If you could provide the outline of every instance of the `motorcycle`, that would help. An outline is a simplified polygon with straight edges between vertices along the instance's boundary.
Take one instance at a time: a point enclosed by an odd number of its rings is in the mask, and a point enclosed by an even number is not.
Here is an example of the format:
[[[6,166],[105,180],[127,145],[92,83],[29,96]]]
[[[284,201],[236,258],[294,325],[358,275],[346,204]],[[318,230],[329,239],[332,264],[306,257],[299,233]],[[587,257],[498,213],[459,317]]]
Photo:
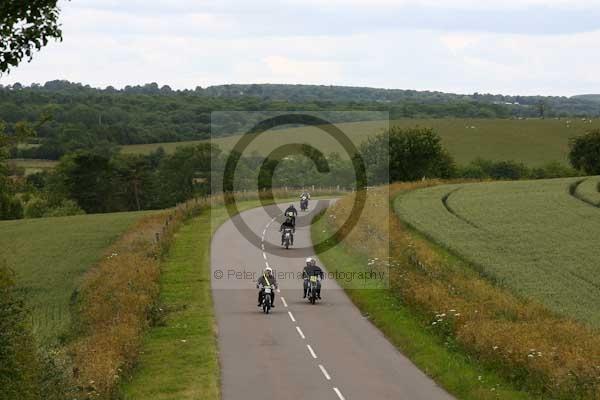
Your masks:
[[[265,286],[263,287],[264,293],[263,291],[262,306],[263,312],[268,315],[272,307],[271,303],[272,299],[271,295],[272,291],[273,290],[271,286]]]
[[[301,199],[300,203],[301,211],[307,211],[308,209],[308,199],[306,196],[302,196]]]
[[[317,289],[318,277],[315,275],[309,277],[307,295],[308,299],[311,304],[315,304],[317,299]]]
[[[289,247],[292,243],[292,229],[288,228],[286,228],[284,229],[283,238],[283,242],[286,249],[289,249]]]

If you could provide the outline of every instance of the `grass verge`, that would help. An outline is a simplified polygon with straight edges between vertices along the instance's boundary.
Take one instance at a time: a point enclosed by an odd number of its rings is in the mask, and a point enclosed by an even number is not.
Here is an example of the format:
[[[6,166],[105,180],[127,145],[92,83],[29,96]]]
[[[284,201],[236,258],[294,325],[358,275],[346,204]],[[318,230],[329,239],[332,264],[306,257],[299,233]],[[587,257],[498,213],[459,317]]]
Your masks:
[[[526,392],[518,390],[492,370],[481,366],[475,359],[455,348],[450,341],[446,340],[433,330],[427,328],[423,317],[417,314],[407,306],[397,291],[386,289],[373,289],[367,290],[345,289],[350,298],[371,321],[400,351],[408,357],[422,370],[457,398],[469,400],[504,399],[516,400],[537,398]],[[367,257],[356,252],[350,247],[342,243],[319,255],[320,259],[331,272],[335,271],[337,265],[343,266],[343,271],[364,271],[367,264]],[[331,227],[326,218],[317,219],[311,229],[314,242],[324,241],[331,233]],[[340,285],[345,286],[345,282],[339,281]]]
[[[124,399],[154,399],[158,400],[175,399],[179,400],[192,399],[220,399],[218,355],[213,306],[210,288],[210,250],[212,235],[219,226],[230,218],[224,206],[216,206],[203,212],[197,217],[185,223],[175,235],[174,243],[161,267],[160,288],[160,304],[164,311],[164,318],[146,334],[137,367],[131,380],[121,387]],[[247,201],[237,204],[240,211],[253,208],[261,204],[257,201]]]

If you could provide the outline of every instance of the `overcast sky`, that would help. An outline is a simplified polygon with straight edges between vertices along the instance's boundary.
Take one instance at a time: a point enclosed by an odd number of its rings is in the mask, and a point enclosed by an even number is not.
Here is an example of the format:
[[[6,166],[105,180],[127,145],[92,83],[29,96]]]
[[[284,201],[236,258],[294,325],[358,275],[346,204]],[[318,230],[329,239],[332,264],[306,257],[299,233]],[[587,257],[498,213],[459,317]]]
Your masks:
[[[466,93],[481,92],[520,94],[568,95],[600,92],[600,0],[278,0],[74,0],[62,3],[63,43],[52,43],[35,56],[31,64],[24,63],[8,75],[0,76],[0,83],[29,83],[65,79],[100,87],[155,82],[180,89],[229,83],[295,83],[381,87]]]

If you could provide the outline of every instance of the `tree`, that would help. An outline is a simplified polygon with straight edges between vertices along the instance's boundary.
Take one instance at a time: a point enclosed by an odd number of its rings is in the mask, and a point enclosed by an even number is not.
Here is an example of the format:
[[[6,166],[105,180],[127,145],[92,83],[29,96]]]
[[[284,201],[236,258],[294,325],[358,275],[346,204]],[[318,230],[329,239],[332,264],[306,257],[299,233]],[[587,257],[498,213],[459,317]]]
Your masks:
[[[113,193],[118,197],[119,203],[116,208],[123,210],[140,210],[148,208],[148,194],[145,192],[152,187],[152,178],[150,161],[150,157],[141,155],[118,155],[111,160],[112,168],[114,172],[113,183],[114,188]]]
[[[111,201],[114,197],[111,183],[112,173],[112,166],[109,158],[90,152],[80,151],[64,157],[57,168],[57,172],[60,176],[63,183],[66,189],[68,197],[75,200],[79,206],[87,213],[95,213],[112,211],[112,206]]]
[[[369,184],[400,181],[414,181],[426,177],[449,177],[453,174],[454,163],[451,157],[442,146],[440,137],[430,128],[420,128],[404,129],[394,126],[390,130],[371,138],[361,146],[361,153],[368,168]]]
[[[58,22],[59,10],[56,0],[30,0],[26,1],[16,0],[3,0],[0,4],[0,73],[9,72],[10,68],[15,67],[25,58],[31,61],[34,51],[38,51],[52,39],[62,40],[62,33]]]
[[[211,172],[213,164],[219,159],[221,151],[217,146],[207,143],[202,143],[195,146],[181,147],[177,148],[173,155],[164,158],[160,165],[158,175],[161,186],[161,190],[159,194],[161,206],[171,206],[189,199],[196,195],[206,195],[210,193],[211,177]]]
[[[600,129],[593,129],[583,136],[575,137],[570,140],[570,150],[569,157],[571,164],[575,169],[583,171],[589,175],[600,175]]]
[[[19,219],[23,217],[23,208],[20,200],[14,195],[12,186],[7,178],[8,170],[6,162],[9,148],[25,138],[32,135],[33,129],[26,123],[20,122],[14,125],[14,134],[9,136],[5,132],[6,126],[4,122],[0,119],[0,220],[9,219]]]

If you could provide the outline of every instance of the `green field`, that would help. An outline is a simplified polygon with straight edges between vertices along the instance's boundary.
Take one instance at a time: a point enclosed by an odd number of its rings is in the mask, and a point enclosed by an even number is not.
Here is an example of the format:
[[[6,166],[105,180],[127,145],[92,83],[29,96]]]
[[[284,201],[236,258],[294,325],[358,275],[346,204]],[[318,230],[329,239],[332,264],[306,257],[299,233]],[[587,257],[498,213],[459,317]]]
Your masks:
[[[439,337],[431,330],[423,327],[423,320],[407,306],[405,300],[397,290],[391,289],[347,290],[353,287],[343,280],[338,280],[338,284],[346,289],[346,292],[353,302],[370,321],[405,355],[423,371],[458,399],[471,400],[490,400],[494,399],[513,400],[535,399],[539,397],[519,390],[492,370],[484,367],[473,358],[448,346],[448,342]],[[365,271],[366,262],[365,257],[352,242],[343,242],[320,254],[319,258],[329,272],[340,270],[347,272]],[[327,240],[333,232],[326,218],[318,218],[311,226],[312,243]]]
[[[478,157],[491,160],[511,160],[523,162],[530,166],[537,166],[552,161],[567,163],[568,142],[569,138],[579,135],[592,128],[600,128],[600,120],[589,121],[564,119],[560,120],[551,119],[539,120],[476,119],[472,120],[447,118],[449,119],[407,119],[392,121],[391,124],[406,127],[422,126],[434,128],[441,136],[445,146],[460,164],[465,164]],[[267,132],[254,142],[248,150],[248,154],[254,151],[264,155],[283,144],[296,142],[312,144],[326,153],[334,151],[344,154],[342,150],[335,142],[319,129],[310,127],[302,127]],[[386,126],[386,122],[374,121],[370,122],[344,123],[338,125],[355,144],[360,144],[370,136],[382,131]],[[122,152],[127,153],[148,153],[162,146],[168,153],[180,146],[198,143],[203,141],[186,142],[122,146]],[[231,149],[239,139],[239,136],[216,138],[213,142],[226,150]]]
[[[445,185],[403,193],[395,200],[395,208],[400,218],[435,241],[470,262],[484,274],[500,284],[508,287],[518,294],[542,303],[555,312],[587,322],[595,327],[600,327],[600,247],[597,240],[600,235],[600,209],[573,195],[573,187],[584,178],[568,178],[551,180]],[[590,192],[597,187],[600,177],[592,177],[582,181],[586,185],[575,189]],[[600,193],[588,193],[600,201]]]
[[[53,160],[35,159],[12,159],[7,162],[14,165],[19,168],[24,168],[25,171],[25,175],[28,175],[52,169],[59,163]]]
[[[28,304],[32,309],[33,323],[36,335],[42,341],[53,340],[66,332],[70,322],[69,302],[82,274],[101,258],[106,248],[136,221],[148,213],[144,212],[76,216],[53,218],[29,219],[0,222],[0,247],[2,251],[0,255],[16,273],[18,286],[25,289]]]
[[[588,178],[589,179],[579,180],[575,183],[573,187],[574,195],[580,199],[594,206],[600,207],[600,183],[598,179]]]

